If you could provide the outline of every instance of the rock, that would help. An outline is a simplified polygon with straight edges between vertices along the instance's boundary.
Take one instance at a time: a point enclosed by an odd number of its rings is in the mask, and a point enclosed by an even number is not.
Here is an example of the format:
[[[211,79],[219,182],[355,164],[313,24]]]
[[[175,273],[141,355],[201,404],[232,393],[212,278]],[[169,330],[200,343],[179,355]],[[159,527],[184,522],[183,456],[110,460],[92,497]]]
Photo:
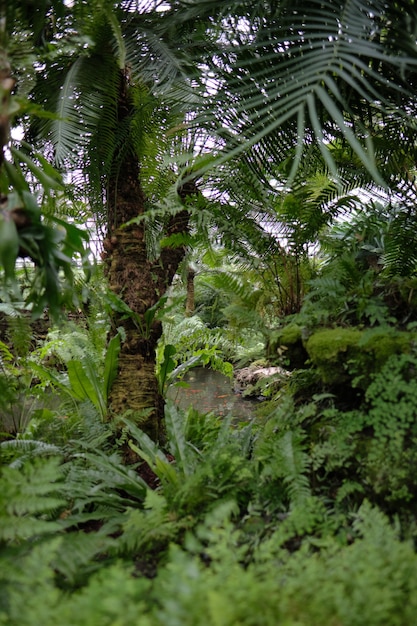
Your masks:
[[[267,387],[260,382],[266,379],[271,379],[271,383],[273,383],[275,388],[280,385],[281,380],[283,382],[288,379],[290,372],[279,366],[269,367],[264,367],[253,364],[249,366],[235,371],[234,374],[234,391],[247,397],[252,396],[260,396],[269,395],[262,392]]]

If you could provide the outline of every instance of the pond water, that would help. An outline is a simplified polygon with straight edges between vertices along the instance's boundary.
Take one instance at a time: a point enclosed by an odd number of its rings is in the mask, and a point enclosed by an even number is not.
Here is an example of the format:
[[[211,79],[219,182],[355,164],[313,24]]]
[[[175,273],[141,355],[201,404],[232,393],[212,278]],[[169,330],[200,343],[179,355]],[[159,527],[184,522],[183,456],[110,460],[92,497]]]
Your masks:
[[[231,380],[219,372],[201,367],[197,367],[187,372],[184,376],[183,381],[187,383],[188,387],[184,388],[180,387],[171,387],[168,393],[168,397],[174,401],[180,408],[186,409],[191,406],[201,412],[204,413],[212,411],[221,416],[231,415],[238,420],[246,421],[250,419],[254,416],[254,409],[258,405],[258,401],[254,399],[245,399],[241,396],[233,391],[233,384]]]

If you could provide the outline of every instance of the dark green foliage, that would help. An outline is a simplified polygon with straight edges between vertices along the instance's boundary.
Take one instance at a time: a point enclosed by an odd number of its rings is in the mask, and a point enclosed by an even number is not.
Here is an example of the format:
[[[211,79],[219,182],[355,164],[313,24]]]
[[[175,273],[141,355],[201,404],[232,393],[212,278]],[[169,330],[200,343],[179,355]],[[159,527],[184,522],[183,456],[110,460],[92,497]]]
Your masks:
[[[355,412],[335,409],[330,394],[323,394],[306,404],[295,404],[288,394],[269,404],[269,415],[256,425],[238,429],[212,415],[203,416],[194,410],[184,414],[170,404],[167,409],[167,443],[163,450],[127,419],[119,444],[97,414],[78,427],[82,438],[66,447],[66,459],[27,459],[21,467],[4,467],[2,522],[3,533],[2,572],[8,572],[2,583],[0,623],[33,626],[41,619],[46,626],[58,623],[70,626],[76,610],[78,623],[158,626],[164,624],[219,624],[260,624],[293,623],[309,626],[313,621],[332,626],[336,615],[341,624],[380,624],[408,626],[416,608],[414,603],[417,560],[412,543],[401,537],[416,533],[409,514],[416,487],[414,474],[417,414],[417,398],[414,377],[417,361],[413,354],[393,355],[368,387],[362,404]],[[124,466],[116,449],[127,441],[153,471],[157,480],[151,490],[140,477],[142,465]],[[396,526],[381,511],[400,514]]]
[[[117,430],[107,422],[106,399],[117,371],[118,335],[104,353],[107,322],[101,311],[90,337],[74,328],[52,335],[29,359],[23,329],[15,325],[15,351],[0,343],[3,369],[0,391],[3,411],[15,405],[20,418],[1,446],[0,543],[0,623],[9,626],[102,626],[226,626],[240,624],[250,626],[408,626],[416,621],[417,572],[415,511],[417,422],[416,359],[413,333],[416,320],[415,286],[414,151],[415,16],[412,3],[315,0],[308,2],[176,2],[163,4],[126,2],[115,7],[106,2],[38,3],[34,9],[17,1],[7,9],[7,28],[17,20],[16,35],[47,52],[33,73],[27,61],[18,69],[33,85],[21,87],[59,113],[31,126],[35,136],[42,126],[54,144],[54,157],[65,170],[68,163],[89,177],[88,199],[103,210],[102,180],[121,181],[120,167],[133,150],[141,162],[142,183],[148,196],[145,221],[148,250],[156,260],[166,215],[174,216],[179,206],[168,191],[185,164],[188,176],[207,171],[207,163],[232,156],[226,168],[202,178],[214,200],[190,205],[195,231],[216,229],[215,238],[233,252],[233,269],[212,267],[200,281],[201,318],[173,316],[160,347],[160,392],[177,375],[198,362],[232,373],[225,359],[255,340],[263,346],[271,328],[281,327],[270,343],[274,354],[297,369],[247,427],[191,410],[184,414],[169,402],[165,406],[166,441],[156,445],[127,414],[117,417]],[[36,219],[34,230],[21,234],[22,243],[38,254],[40,284],[28,296],[39,307],[61,303],[56,268],[69,270],[68,259],[74,248],[82,255],[82,236],[71,225],[42,221],[31,191],[21,176],[30,172],[53,202],[62,185],[42,155],[28,155],[12,146],[14,158],[0,184],[10,203],[9,182],[18,190]],[[168,137],[186,138],[195,124],[209,132],[210,158],[195,164],[189,155],[206,140],[200,133],[176,160],[177,147]],[[400,206],[366,207],[351,193],[360,186],[375,195],[382,189],[381,171],[389,182],[382,195],[397,199]],[[12,237],[3,228],[0,256],[9,280],[18,248],[12,225]],[[118,116],[115,103],[122,72],[131,92],[132,114]],[[322,236],[319,260],[305,299],[306,279],[313,275],[307,248]],[[135,320],[120,294],[102,300]],[[199,69],[211,70],[222,89],[208,89]],[[151,308],[142,330],[149,338],[156,309]],[[342,210],[347,218],[339,229],[327,230]],[[189,246],[194,236],[164,240]],[[30,407],[23,400],[35,397],[49,403]],[[64,228],[64,239],[54,239],[57,224]],[[79,173],[73,182],[85,193]]]
[[[297,324],[293,324],[289,324],[276,331],[272,331],[269,336],[267,348],[266,346],[267,357],[273,361],[275,360],[284,361],[289,369],[299,369],[303,367],[308,357],[306,350],[303,344],[303,337],[302,328]]]

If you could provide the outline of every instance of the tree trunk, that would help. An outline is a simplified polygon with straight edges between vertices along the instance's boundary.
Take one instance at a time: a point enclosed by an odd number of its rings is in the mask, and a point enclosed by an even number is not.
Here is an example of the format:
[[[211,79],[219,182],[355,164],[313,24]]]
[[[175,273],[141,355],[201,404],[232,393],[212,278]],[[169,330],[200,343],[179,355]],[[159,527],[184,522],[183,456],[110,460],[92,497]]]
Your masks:
[[[187,292],[186,299],[185,316],[189,317],[193,315],[195,310],[195,288],[194,284],[195,272],[190,266],[187,270],[186,283],[186,288]]]
[[[125,414],[137,421],[139,425],[153,440],[162,442],[164,438],[163,418],[164,401],[159,392],[155,371],[157,342],[162,332],[162,323],[154,319],[147,321],[146,313],[159,301],[169,287],[186,250],[182,247],[163,249],[159,258],[151,261],[148,257],[142,223],[123,226],[129,221],[144,213],[145,200],[139,177],[140,167],[137,156],[131,152],[127,156],[119,169],[119,176],[110,180],[108,191],[108,234],[104,244],[107,280],[110,288],[133,312],[133,316],[116,311],[112,320],[114,332],[121,326],[124,330],[124,339],[121,346],[118,375],[111,390],[109,401],[109,416],[114,417]],[[167,229],[167,235],[186,232],[188,228],[188,211],[184,210],[171,217]],[[119,104],[119,119],[129,114],[128,96],[122,93]],[[183,187],[179,196],[184,200],[190,193],[195,192],[195,185]]]
[[[107,242],[107,276],[110,289],[125,302],[135,315],[127,316],[123,313],[114,313],[113,328],[123,327],[125,336],[119,356],[119,371],[111,391],[109,406],[111,414],[116,416],[127,412],[137,420],[142,429],[155,441],[163,441],[163,417],[164,401],[159,392],[155,372],[157,343],[162,333],[162,323],[156,319],[146,320],[146,314],[160,299],[165,294],[184,254],[183,248],[165,248],[158,259],[154,261],[149,260],[142,227],[135,224],[124,228],[120,225],[111,230],[111,234]],[[123,216],[124,220],[129,219],[134,215],[127,216],[135,209],[138,216],[143,210],[143,196],[140,186],[137,168],[135,177],[124,171],[123,180],[119,180],[116,204],[118,217]],[[186,230],[188,223],[188,212],[184,210],[171,219],[168,229],[169,234]]]

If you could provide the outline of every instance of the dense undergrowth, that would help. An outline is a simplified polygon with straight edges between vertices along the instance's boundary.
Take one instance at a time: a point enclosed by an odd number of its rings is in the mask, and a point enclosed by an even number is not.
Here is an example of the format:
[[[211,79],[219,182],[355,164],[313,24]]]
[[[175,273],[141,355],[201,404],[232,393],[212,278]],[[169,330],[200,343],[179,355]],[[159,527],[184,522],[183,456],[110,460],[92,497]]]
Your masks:
[[[417,349],[415,333],[417,318],[413,277],[392,276],[365,264],[354,276],[357,260],[337,255],[312,282],[300,312],[282,318],[273,331],[265,298],[246,297],[247,285],[226,273],[210,285],[211,317],[204,320],[205,300],[197,281],[195,314],[185,318],[183,308],[184,293],[173,297],[164,318],[164,337],[158,349],[157,376],[163,394],[192,366],[203,365],[231,375],[232,369],[265,354],[269,362],[287,368],[288,375],[258,387],[267,397],[247,423],[198,412],[197,406],[182,412],[171,400],[165,406],[166,442],[157,445],[141,429],[141,416],[128,412],[109,422],[106,411],[108,393],[116,371],[121,336],[106,342],[108,323],[102,293],[90,302],[89,317],[54,327],[35,342],[26,316],[8,314],[7,330],[1,343],[0,407],[3,432],[0,444],[0,623],[9,626],[134,626],[237,626],[364,626],[410,626],[417,612],[416,496],[417,490]],[[214,300],[213,288],[224,291]]]
[[[417,355],[412,348],[405,354],[393,354],[359,396],[348,383],[343,394],[318,386],[315,368],[295,370],[288,383],[263,404],[251,423],[239,424],[191,409],[183,413],[172,402],[166,405],[167,442],[163,448],[151,441],[128,413],[116,427],[102,418],[101,399],[110,361],[104,358],[103,334],[92,335],[71,325],[67,333],[55,330],[37,352],[27,348],[18,358],[2,343],[3,385],[2,415],[10,417],[13,432],[1,442],[0,546],[0,623],[10,626],[59,625],[234,625],[410,625],[417,611],[416,498],[417,389],[415,378]],[[136,464],[125,464],[127,448],[136,453]],[[76,362],[80,377],[70,376]],[[207,357],[217,355],[207,343]],[[90,366],[93,361],[100,364],[94,373]]]

